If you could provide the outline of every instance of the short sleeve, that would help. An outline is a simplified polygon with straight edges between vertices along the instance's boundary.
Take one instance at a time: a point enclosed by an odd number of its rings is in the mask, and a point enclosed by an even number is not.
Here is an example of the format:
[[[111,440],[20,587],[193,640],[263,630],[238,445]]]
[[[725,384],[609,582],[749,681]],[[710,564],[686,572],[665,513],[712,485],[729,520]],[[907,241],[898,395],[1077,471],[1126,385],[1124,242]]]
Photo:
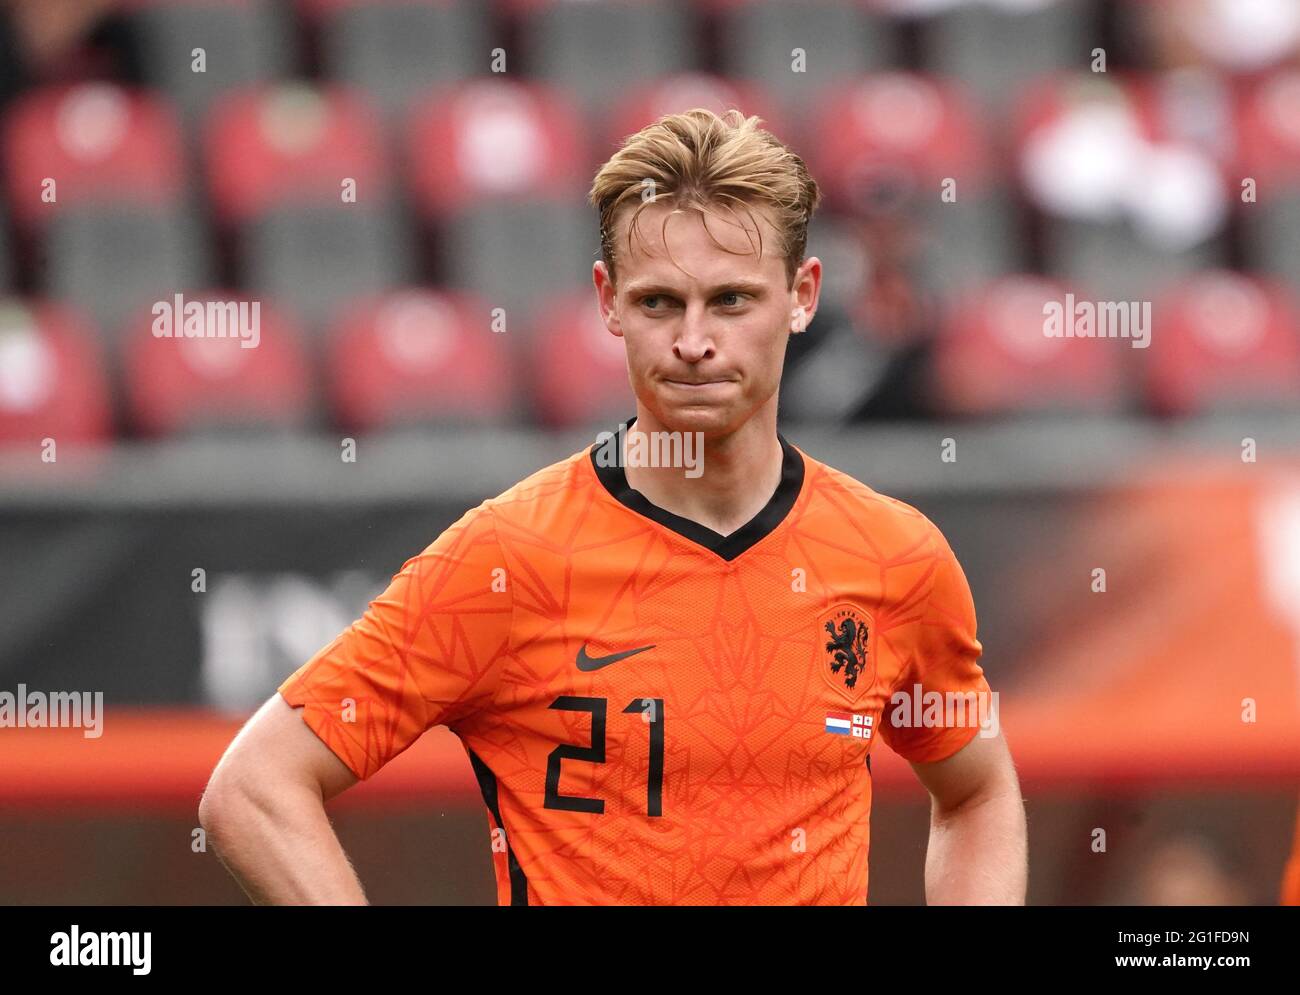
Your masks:
[[[279,685],[279,693],[290,706],[301,706],[303,720],[358,778],[366,780],[434,725],[455,723],[492,704],[510,641],[512,599],[491,510],[482,504],[447,529],[423,552],[407,561],[362,616]]]
[[[931,524],[935,554],[932,586],[915,633],[911,665],[904,668],[883,716],[881,736],[894,751],[910,762],[934,762],[953,756],[980,732],[982,719],[996,729],[996,703],[978,662],[983,649],[976,636],[977,624],[974,601],[965,575],[949,544],[936,527]]]

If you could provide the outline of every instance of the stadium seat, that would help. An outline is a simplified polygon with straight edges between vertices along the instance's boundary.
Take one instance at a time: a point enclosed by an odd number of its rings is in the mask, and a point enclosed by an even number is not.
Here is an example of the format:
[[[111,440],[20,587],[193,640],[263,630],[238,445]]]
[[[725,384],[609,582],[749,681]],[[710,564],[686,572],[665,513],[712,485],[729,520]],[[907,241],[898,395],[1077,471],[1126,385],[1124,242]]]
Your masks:
[[[683,0],[663,0],[651,4],[636,0],[591,0],[579,4],[563,0],[506,0],[504,6],[518,25],[518,36],[523,41],[524,69],[528,76],[569,90],[583,106],[592,121],[600,121],[607,111],[610,94],[623,92],[631,86],[667,74],[702,68],[698,55],[698,30],[693,5]]]
[[[608,150],[616,149],[623,139],[667,114],[678,113],[697,107],[704,107],[720,114],[734,107],[748,115],[757,115],[763,119],[763,127],[784,139],[789,137],[781,112],[772,97],[759,86],[704,73],[688,72],[655,80],[635,88],[615,104],[601,148]]]
[[[916,74],[888,73],[864,76],[826,95],[813,120],[807,159],[825,194],[827,209],[853,216],[915,218],[917,236],[922,242],[925,275],[950,295],[1003,274],[1017,267],[1013,237],[1015,226],[1009,195],[1002,187],[983,124],[960,90]],[[955,199],[943,199],[945,181],[955,180]]]
[[[1110,412],[1127,402],[1127,388],[1121,377],[1133,339],[1048,336],[1044,306],[1049,301],[1067,304],[1066,286],[1026,274],[999,279],[953,302],[941,326],[932,353],[932,383],[935,407],[946,414],[991,416],[1027,412]]]
[[[340,309],[358,297],[403,284],[413,276],[407,230],[394,209],[330,205],[293,207],[268,211],[244,228],[240,258],[241,285],[250,291],[292,309],[312,335],[322,334]]]
[[[214,209],[223,224],[239,225],[270,209],[292,205],[332,203],[345,207],[381,203],[389,194],[389,168],[383,140],[371,107],[357,93],[332,86],[321,89],[297,83],[238,92],[218,101],[205,129],[207,178]],[[344,205],[345,180],[356,181],[356,205]]]
[[[320,23],[324,67],[328,76],[360,91],[392,121],[407,111],[412,102],[431,87],[487,73],[490,59],[489,6],[469,0],[327,0],[323,3],[315,2]]]
[[[1285,279],[1300,292],[1300,114],[1300,71],[1290,70],[1263,79],[1244,93],[1239,114],[1240,154],[1235,175],[1255,181],[1255,201],[1238,204],[1251,268]]]
[[[1088,0],[1033,0],[1011,4],[964,3],[937,11],[923,21],[923,65],[926,71],[961,82],[987,111],[1002,115],[1025,85],[1042,76],[1087,65],[1098,43],[1092,22],[1093,6]]]
[[[540,200],[507,202],[485,201],[471,206],[446,224],[443,269],[450,286],[467,289],[529,323],[540,300],[558,289],[589,281],[592,266],[598,257],[599,239],[595,213],[564,200]]]
[[[357,94],[334,87],[318,90],[298,85],[235,94],[218,104],[208,131],[208,176],[216,213],[236,238],[239,274],[244,286],[292,310],[306,321],[306,332],[320,336],[339,307],[359,295],[376,293],[406,282],[411,268],[409,242],[392,186],[380,128],[369,106]]]
[[[583,205],[584,143],[580,115],[564,97],[547,87],[494,80],[475,81],[435,94],[414,112],[409,134],[410,188],[418,210],[439,233],[442,284],[475,292],[494,306],[504,306],[527,318],[529,309],[558,289],[587,279],[600,244],[593,211]]]
[[[33,230],[60,213],[91,204],[136,205],[153,208],[172,208],[180,202],[184,188],[183,145],[178,124],[168,104],[154,94],[129,91],[106,82],[37,89],[17,98],[5,115],[0,147],[9,203],[16,223],[26,230]]]
[[[581,197],[586,179],[580,172],[585,163],[586,137],[581,113],[564,92],[539,84],[486,78],[431,92],[412,112],[407,133],[407,159],[410,171],[409,185],[417,207],[431,218],[455,213],[477,199],[488,197],[553,196]]]
[[[208,291],[184,296],[183,305],[193,305],[203,313],[178,327],[173,306],[171,325],[164,325],[162,312],[143,313],[133,322],[125,344],[125,382],[130,421],[138,430],[147,435],[191,434],[240,428],[298,428],[310,419],[312,397],[309,367],[296,326],[286,317],[266,304],[232,293]],[[246,308],[240,316],[235,310],[242,303]],[[254,335],[233,334],[242,329]]]
[[[475,425],[503,423],[520,414],[505,334],[493,334],[488,304],[465,294],[424,289],[406,289],[358,303],[346,312],[336,327],[329,349],[329,391],[335,420],[346,429],[367,432],[412,424]]]
[[[41,242],[45,260],[44,291],[79,307],[114,341],[123,331],[123,324],[134,312],[162,298],[209,284],[213,273],[207,233],[191,214],[143,207],[104,205],[62,212],[53,219]]]
[[[532,393],[537,416],[545,424],[557,427],[606,425],[626,417],[634,405],[629,383],[624,341],[609,332],[600,316],[593,291],[588,288],[554,296],[542,305],[530,343],[531,349]]]
[[[768,88],[790,121],[798,121],[811,114],[826,91],[864,73],[883,69],[895,61],[897,43],[891,21],[862,0],[819,0],[791,4],[785,0],[710,0],[720,46],[720,67],[725,75]],[[804,51],[802,67],[794,70],[795,47]]]
[[[138,0],[128,16],[139,40],[146,82],[166,93],[175,102],[189,127],[197,130],[214,100],[229,91],[288,76],[294,71],[296,61],[294,24],[283,3],[266,0]],[[195,70],[197,58],[203,59],[201,72]]]
[[[57,444],[83,444],[108,440],[112,430],[108,385],[100,353],[88,324],[70,308],[42,301],[26,302],[13,298],[0,299],[0,445],[39,445],[44,438],[53,438]]]
[[[1018,105],[1015,133],[1018,178],[1026,198],[1041,213],[1044,262],[1047,272],[1110,300],[1147,300],[1163,286],[1198,270],[1220,264],[1225,254],[1224,230],[1229,214],[1228,188],[1221,159],[1210,146],[1200,148],[1166,109],[1175,105],[1175,80],[1083,74],[1043,81]]]
[[[1168,415],[1196,414],[1213,410],[1300,409],[1300,313],[1294,292],[1278,282],[1228,271],[1204,272],[1173,288],[1155,303],[1152,344],[1142,357],[1147,396],[1154,411]]]

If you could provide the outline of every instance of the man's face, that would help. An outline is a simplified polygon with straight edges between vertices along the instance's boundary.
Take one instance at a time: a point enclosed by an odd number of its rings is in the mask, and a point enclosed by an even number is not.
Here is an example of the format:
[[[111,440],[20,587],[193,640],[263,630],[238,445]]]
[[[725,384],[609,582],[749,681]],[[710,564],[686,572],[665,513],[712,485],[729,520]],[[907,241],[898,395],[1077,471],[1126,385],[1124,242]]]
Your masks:
[[[734,432],[765,404],[775,404],[789,332],[805,327],[814,314],[821,277],[821,263],[814,257],[802,262],[792,288],[787,285],[784,259],[775,253],[778,233],[758,208],[751,213],[762,227],[763,256],[760,261],[750,212],[719,209],[705,220],[698,210],[677,211],[667,204],[654,203],[642,211],[629,255],[626,236],[632,209],[623,211],[616,225],[617,287],[611,281],[604,261],[595,263],[593,274],[603,318],[609,331],[625,340],[630,382],[638,400],[669,431],[702,431],[708,436]],[[740,224],[750,226],[749,238]]]

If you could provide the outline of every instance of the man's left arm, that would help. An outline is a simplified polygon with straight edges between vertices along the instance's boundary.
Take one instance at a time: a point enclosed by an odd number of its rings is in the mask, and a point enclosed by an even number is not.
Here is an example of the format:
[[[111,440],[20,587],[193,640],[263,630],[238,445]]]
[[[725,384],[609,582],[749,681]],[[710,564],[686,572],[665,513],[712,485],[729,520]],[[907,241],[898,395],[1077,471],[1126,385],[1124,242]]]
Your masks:
[[[978,734],[952,756],[936,762],[910,764],[932,797],[931,826],[925,869],[926,900],[928,905],[1024,905],[1027,886],[1027,835],[1025,811],[1017,776],[1007,745],[1000,731],[993,737]]]

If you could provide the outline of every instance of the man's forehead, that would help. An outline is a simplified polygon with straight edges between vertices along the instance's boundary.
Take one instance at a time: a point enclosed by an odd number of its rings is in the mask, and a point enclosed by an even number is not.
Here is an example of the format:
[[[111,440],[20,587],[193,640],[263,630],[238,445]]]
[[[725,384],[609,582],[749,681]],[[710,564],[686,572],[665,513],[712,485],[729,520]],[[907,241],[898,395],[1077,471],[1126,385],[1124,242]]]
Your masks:
[[[641,211],[629,249],[628,240],[633,212],[629,211],[618,221],[616,249],[624,271],[635,268],[638,277],[680,279],[686,277],[674,262],[681,265],[683,250],[698,248],[705,250],[702,259],[695,253],[689,268],[698,279],[707,280],[715,276],[760,278],[768,274],[774,262],[779,269],[784,266],[777,250],[780,235],[759,207],[730,209],[712,206],[704,214],[697,208],[676,209],[668,205],[652,204]],[[759,237],[755,224],[761,229],[762,259],[758,257]],[[706,272],[697,271],[703,265]]]

